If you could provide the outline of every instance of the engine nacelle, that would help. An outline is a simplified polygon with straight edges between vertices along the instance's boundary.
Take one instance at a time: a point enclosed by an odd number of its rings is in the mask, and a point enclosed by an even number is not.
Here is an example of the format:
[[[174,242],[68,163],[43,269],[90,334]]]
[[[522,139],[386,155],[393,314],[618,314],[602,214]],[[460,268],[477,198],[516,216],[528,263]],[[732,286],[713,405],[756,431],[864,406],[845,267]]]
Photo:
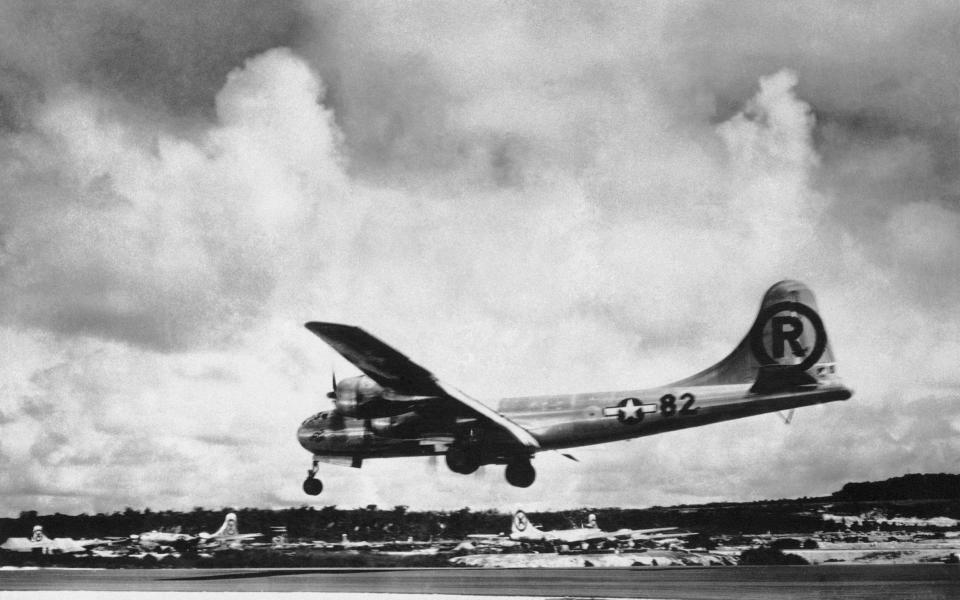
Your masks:
[[[363,414],[365,405],[382,393],[382,388],[366,376],[359,376],[341,380],[337,383],[334,396],[334,402],[337,412],[344,416],[359,418],[366,418]]]
[[[391,391],[387,390],[365,375],[340,380],[336,386],[334,402],[337,412],[343,416],[364,419],[374,419],[394,416],[411,410],[411,401],[404,401]]]
[[[369,420],[369,430],[373,433],[379,435],[388,435],[392,430],[395,419],[391,417],[377,417]]]

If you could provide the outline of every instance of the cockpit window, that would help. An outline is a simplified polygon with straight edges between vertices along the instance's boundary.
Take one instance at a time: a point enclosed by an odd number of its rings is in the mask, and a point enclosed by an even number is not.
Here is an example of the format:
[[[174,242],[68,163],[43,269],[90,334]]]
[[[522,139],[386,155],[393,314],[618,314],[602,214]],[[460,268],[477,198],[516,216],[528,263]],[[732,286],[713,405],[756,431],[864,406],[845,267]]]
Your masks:
[[[304,426],[312,424],[327,419],[328,415],[325,411],[311,416],[304,420],[302,424]]]

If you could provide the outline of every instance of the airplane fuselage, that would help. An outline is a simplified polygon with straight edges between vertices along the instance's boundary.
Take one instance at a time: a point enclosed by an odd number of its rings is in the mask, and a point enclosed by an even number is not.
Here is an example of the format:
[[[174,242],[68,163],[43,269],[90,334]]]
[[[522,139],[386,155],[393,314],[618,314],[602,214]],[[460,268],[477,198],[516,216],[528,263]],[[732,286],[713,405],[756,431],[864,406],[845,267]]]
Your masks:
[[[827,380],[803,389],[794,389],[780,393],[760,394],[751,392],[749,384],[653,388],[641,390],[508,398],[499,401],[498,411],[529,431],[539,443],[542,450],[554,450],[623,440],[712,423],[851,398],[851,391],[840,383]],[[318,456],[374,458],[444,454],[446,445],[453,440],[441,432],[450,431],[449,421],[431,419],[414,413],[371,419],[358,419],[322,412],[306,420],[298,432],[298,439],[304,448]],[[468,427],[469,419],[458,424]]]

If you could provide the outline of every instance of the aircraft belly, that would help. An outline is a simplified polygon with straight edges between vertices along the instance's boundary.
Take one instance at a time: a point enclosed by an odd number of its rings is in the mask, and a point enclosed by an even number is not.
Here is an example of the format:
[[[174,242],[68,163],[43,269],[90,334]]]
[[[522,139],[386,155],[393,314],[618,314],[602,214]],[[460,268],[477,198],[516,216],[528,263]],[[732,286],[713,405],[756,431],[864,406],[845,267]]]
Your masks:
[[[409,456],[421,456],[437,454],[438,450],[432,444],[425,444],[419,439],[403,439],[387,438],[376,436],[354,437],[345,437],[341,439],[332,436],[321,443],[311,444],[306,448],[313,453],[322,456],[394,457]]]

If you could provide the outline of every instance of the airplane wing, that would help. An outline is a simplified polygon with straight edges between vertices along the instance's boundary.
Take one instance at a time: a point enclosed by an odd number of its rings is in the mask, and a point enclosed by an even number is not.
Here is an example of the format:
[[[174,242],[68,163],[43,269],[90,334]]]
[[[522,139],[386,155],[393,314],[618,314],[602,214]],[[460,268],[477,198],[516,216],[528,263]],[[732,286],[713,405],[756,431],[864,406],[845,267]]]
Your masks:
[[[602,532],[610,539],[637,539],[635,540],[649,539],[663,532],[675,532],[679,529],[676,527],[660,527],[662,528],[640,529],[636,530],[626,529],[621,529],[616,531]]]
[[[250,533],[248,534],[240,534],[225,536],[211,536],[206,538],[202,538],[198,543],[200,548],[208,549],[226,546],[234,547],[244,545],[254,545],[253,540],[262,537],[262,534],[256,533]]]
[[[540,448],[539,443],[527,430],[481,402],[470,397],[453,387],[442,383],[429,371],[382,341],[358,327],[332,323],[308,322],[305,326],[381,386],[405,395],[437,397],[456,402],[479,416],[506,431],[521,445],[532,452]]]
[[[264,536],[263,534],[257,533],[249,533],[245,534],[240,534],[223,536],[219,536],[211,539],[219,540],[224,541],[246,541],[256,539]]]
[[[678,528],[676,527],[663,527],[661,528],[657,528],[633,530],[627,532],[630,538],[635,539],[648,539],[658,537],[662,537],[663,533],[661,532],[675,532],[668,535],[676,536]]]
[[[624,540],[652,540],[693,535],[692,533],[678,532],[678,527],[661,527],[663,528],[642,529],[638,530],[622,529],[615,531],[607,531],[591,528],[584,528],[543,532],[549,541],[568,543],[576,543]]]
[[[99,539],[80,539],[74,540],[77,544],[85,548],[97,547],[102,546],[117,545],[125,542],[128,538],[105,538]]]
[[[26,538],[9,538],[0,545],[0,549],[4,550],[20,552],[26,552],[31,550],[35,547],[41,547],[32,543]]]
[[[551,531],[553,540],[566,543],[580,543],[596,541],[603,541],[608,539],[608,536],[598,531],[589,532],[575,531],[561,531]]]

